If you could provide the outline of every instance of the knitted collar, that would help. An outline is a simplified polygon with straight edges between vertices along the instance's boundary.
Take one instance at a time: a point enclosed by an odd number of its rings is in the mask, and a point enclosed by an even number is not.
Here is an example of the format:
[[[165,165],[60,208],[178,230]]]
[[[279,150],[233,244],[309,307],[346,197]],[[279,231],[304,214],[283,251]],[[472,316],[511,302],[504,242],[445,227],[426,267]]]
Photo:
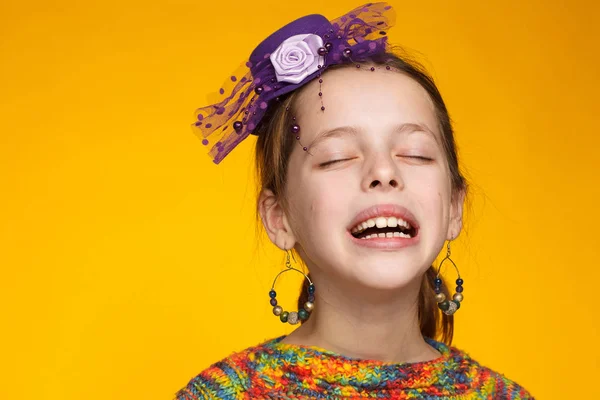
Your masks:
[[[314,382],[321,388],[327,387],[331,393],[344,394],[384,392],[425,388],[432,394],[452,394],[466,389],[468,362],[464,361],[469,357],[459,350],[429,338],[425,338],[426,342],[440,352],[441,356],[433,360],[411,363],[398,363],[352,358],[314,346],[306,346],[280,343],[287,335],[283,335],[265,342],[258,347],[263,350],[255,353],[260,358],[259,362],[267,364],[262,372],[270,375],[269,371],[285,370],[284,374],[289,378],[289,384],[293,385],[297,381]]]

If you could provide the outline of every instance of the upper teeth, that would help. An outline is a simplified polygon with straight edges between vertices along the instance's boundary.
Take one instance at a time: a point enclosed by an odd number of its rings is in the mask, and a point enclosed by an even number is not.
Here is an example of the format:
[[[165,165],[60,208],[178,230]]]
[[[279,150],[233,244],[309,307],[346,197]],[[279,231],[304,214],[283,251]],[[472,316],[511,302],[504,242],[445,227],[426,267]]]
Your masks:
[[[376,218],[372,218],[368,220],[361,222],[351,229],[351,233],[358,233],[368,228],[375,227],[380,228],[401,226],[407,229],[411,228],[410,224],[406,221],[400,218],[394,217],[378,217]]]

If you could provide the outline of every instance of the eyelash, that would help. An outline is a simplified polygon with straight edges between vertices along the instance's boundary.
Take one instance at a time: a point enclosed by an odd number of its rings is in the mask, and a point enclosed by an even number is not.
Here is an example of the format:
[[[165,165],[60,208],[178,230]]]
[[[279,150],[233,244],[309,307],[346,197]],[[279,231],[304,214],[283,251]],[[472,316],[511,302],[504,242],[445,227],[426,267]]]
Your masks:
[[[433,161],[433,159],[431,158],[420,156],[404,156],[402,157],[417,159],[424,161]]]
[[[335,164],[339,162],[351,160],[351,158],[347,158],[345,159],[340,159],[328,161],[323,163],[319,164],[319,167],[326,167]]]

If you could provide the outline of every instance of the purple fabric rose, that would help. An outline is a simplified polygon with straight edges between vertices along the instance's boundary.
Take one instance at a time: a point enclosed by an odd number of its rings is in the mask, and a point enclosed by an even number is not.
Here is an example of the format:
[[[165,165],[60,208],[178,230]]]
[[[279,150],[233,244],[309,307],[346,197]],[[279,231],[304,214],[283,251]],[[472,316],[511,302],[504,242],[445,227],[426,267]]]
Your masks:
[[[275,69],[276,77],[279,82],[288,82],[296,84],[300,83],[305,78],[318,70],[318,66],[321,62],[321,56],[318,55],[318,49],[323,46],[323,41],[320,36],[313,34],[299,34],[291,37],[282,42],[276,50],[270,55],[270,59]]]

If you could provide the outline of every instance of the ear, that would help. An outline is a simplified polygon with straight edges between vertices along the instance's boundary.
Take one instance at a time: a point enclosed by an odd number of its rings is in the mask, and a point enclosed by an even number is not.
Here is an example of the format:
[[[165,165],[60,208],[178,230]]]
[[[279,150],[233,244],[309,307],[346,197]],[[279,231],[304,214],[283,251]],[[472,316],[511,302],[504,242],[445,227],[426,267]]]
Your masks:
[[[272,191],[268,189],[263,189],[259,197],[259,213],[267,234],[272,242],[282,250],[288,250],[294,247],[296,240],[295,236],[292,231],[289,222],[282,206]]]
[[[452,240],[456,239],[459,235],[462,229],[463,223],[463,207],[466,193],[465,189],[462,189],[454,192],[452,196],[450,208],[450,219],[448,227],[447,236],[447,240]]]

